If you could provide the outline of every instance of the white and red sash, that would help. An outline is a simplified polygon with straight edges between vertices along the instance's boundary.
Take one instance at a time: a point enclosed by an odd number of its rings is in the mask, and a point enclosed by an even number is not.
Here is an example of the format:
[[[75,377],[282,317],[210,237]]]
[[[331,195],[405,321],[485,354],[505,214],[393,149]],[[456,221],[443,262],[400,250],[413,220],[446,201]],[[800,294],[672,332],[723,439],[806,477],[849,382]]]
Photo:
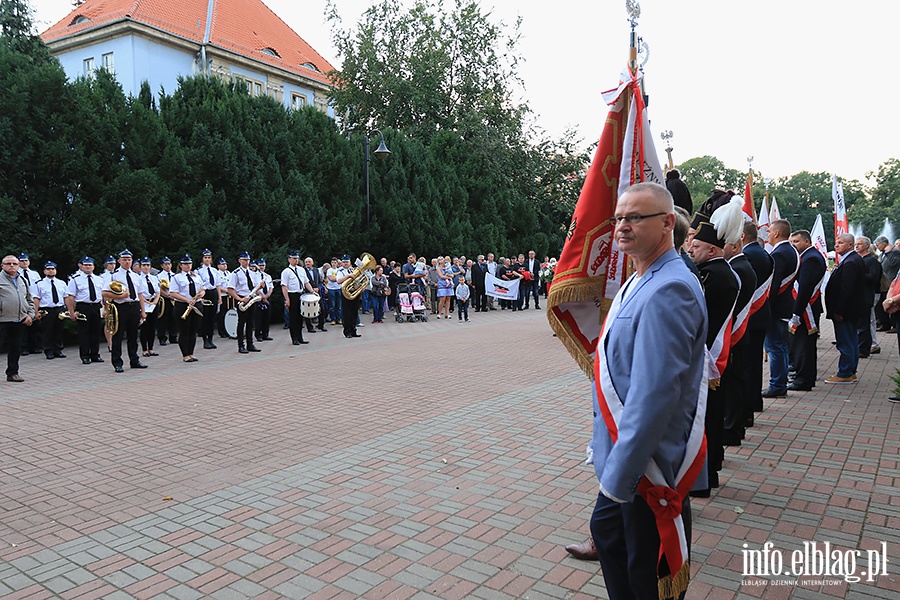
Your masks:
[[[793,273],[783,279],[779,284],[779,294],[784,293],[794,282],[797,274],[799,270],[800,260],[799,254],[796,251],[787,241],[783,241],[778,244],[788,244],[795,253],[797,259]]]
[[[674,593],[664,597],[675,597],[686,588],[690,575],[687,541],[681,512],[683,503],[706,461],[707,445],[705,434],[705,417],[708,387],[700,384],[697,399],[697,405],[686,447],[685,455],[676,475],[674,489],[668,485],[659,466],[651,458],[646,471],[638,485],[638,493],[653,511],[660,539],[659,561],[665,558],[669,568],[668,582],[660,581],[660,589],[667,589]],[[599,407],[613,444],[618,442],[618,426],[625,408],[613,385],[604,350],[608,332],[607,323],[614,319],[620,307],[626,285],[616,296],[604,323],[597,347],[594,364],[594,379]]]
[[[802,313],[801,318],[807,330],[809,336],[818,332],[815,322],[814,314],[812,310],[812,306],[820,296],[822,283],[824,280],[824,276],[816,285],[811,296]],[[799,283],[795,281],[792,293],[793,298],[796,300],[799,288]]]
[[[773,279],[773,273],[771,273],[765,282],[761,282],[757,287],[754,292],[751,299],[750,306],[749,316],[751,316],[758,312],[768,298],[770,289]]]

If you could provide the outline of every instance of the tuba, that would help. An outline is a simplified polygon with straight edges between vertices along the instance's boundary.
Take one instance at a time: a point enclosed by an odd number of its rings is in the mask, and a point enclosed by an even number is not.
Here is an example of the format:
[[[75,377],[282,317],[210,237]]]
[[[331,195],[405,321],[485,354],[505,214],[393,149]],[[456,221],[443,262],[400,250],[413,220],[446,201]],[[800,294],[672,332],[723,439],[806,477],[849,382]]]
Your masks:
[[[341,289],[343,296],[349,300],[355,300],[368,286],[368,279],[365,273],[376,267],[376,260],[370,253],[364,253],[361,257],[357,267],[352,270],[348,279],[345,279],[341,285]]]
[[[117,308],[112,299],[107,299],[104,304],[105,313],[104,320],[105,331],[110,335],[113,336],[117,333],[119,325],[118,313]],[[109,290],[117,297],[121,298],[128,294],[128,290],[126,289],[124,284],[118,281],[111,281],[109,285]]]

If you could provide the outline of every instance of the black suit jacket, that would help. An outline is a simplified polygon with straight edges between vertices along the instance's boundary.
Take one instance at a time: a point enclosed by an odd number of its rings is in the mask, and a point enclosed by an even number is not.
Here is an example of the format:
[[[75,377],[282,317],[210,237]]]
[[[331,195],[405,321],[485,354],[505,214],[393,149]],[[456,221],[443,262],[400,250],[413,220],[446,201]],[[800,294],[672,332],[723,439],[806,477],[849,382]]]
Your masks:
[[[711,349],[718,334],[723,325],[731,315],[734,304],[739,292],[739,286],[738,279],[726,260],[716,258],[698,266],[707,306],[708,323],[707,348]]]
[[[868,313],[869,307],[864,307],[863,300],[863,290],[864,268],[862,259],[856,252],[851,250],[841,257],[840,262],[831,275],[827,284],[825,296],[826,318],[834,320],[835,316],[839,316],[844,320],[854,321],[864,312]]]
[[[773,277],[769,298],[772,319],[788,319],[792,316],[793,304],[793,278],[786,284],[782,283],[797,270],[799,258],[796,250],[788,241],[777,245],[770,254],[774,262]]]
[[[882,268],[880,263],[874,254],[870,253],[862,257],[864,268],[864,286],[863,305],[871,307],[874,303],[876,292],[880,292],[880,283],[882,272]]]
[[[774,268],[774,262],[769,253],[756,242],[751,242],[743,247],[743,253],[752,267],[756,276],[756,286],[762,285],[772,275]],[[751,316],[748,325],[748,329],[763,330],[767,328],[771,318],[771,311],[767,297],[762,306],[755,314]]]
[[[800,264],[797,279],[797,296],[794,301],[793,314],[799,316],[803,314],[816,286],[820,283],[826,272],[826,265],[824,256],[812,245],[800,255]],[[814,314],[819,315],[823,312],[821,294],[811,306]]]
[[[322,279],[320,272],[317,268],[308,268],[304,266],[306,273],[312,287],[317,290],[321,287]]]
[[[487,264],[485,263],[481,264],[477,262],[473,264],[472,271],[472,280],[473,284],[477,288],[481,289],[485,287],[485,274],[487,271]]]

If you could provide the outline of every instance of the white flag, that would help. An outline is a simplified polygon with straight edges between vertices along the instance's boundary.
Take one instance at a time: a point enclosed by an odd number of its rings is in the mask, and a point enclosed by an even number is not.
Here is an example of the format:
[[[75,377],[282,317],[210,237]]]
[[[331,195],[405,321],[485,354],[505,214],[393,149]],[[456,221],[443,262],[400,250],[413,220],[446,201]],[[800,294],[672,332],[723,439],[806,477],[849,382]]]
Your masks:
[[[485,273],[485,290],[486,295],[501,299],[512,300],[518,300],[518,292],[520,280],[516,279],[508,281],[497,278],[489,273]]]
[[[771,251],[773,247],[768,243],[769,219],[769,213],[766,196],[764,196],[759,214],[757,226],[759,236],[763,238],[764,242],[764,246],[767,251]]]
[[[827,244],[821,214],[817,215],[815,223],[810,233],[814,245],[818,251],[822,254],[825,259],[827,265],[828,255]]]
[[[780,212],[777,204],[777,200],[773,194],[771,207],[769,213],[769,217],[768,222],[770,224],[776,220],[781,219]]]

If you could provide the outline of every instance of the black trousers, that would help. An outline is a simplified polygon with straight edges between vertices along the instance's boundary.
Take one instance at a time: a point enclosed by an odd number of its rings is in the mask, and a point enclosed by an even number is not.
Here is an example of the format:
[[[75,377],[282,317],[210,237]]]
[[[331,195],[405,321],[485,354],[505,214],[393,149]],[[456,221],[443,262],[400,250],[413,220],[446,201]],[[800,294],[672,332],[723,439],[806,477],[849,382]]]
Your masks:
[[[256,339],[261,341],[267,337],[269,337],[269,333],[271,317],[270,304],[268,303],[258,302],[254,308],[255,313],[254,320],[254,327]]]
[[[721,384],[723,399],[723,442],[733,446],[745,437],[745,424],[749,414],[753,414],[749,407],[748,395],[749,389],[745,379],[748,341],[744,337],[731,351],[728,367],[722,377]]]
[[[167,340],[172,343],[177,343],[178,337],[178,332],[180,325],[177,321],[180,317],[180,313],[176,315],[175,301],[171,299],[163,299],[167,304],[163,317],[157,320],[157,337],[160,342]]]
[[[802,321],[791,340],[791,361],[795,368],[794,386],[807,388],[815,386],[817,375],[817,347],[818,333],[810,335]],[[815,315],[815,323],[817,329],[819,325],[820,315]]]
[[[221,338],[225,338],[229,337],[227,332],[225,329],[225,318],[227,311],[234,307],[234,299],[229,295],[223,295],[222,300],[222,305],[218,308],[218,312],[216,316],[216,323],[218,334]]]
[[[485,287],[484,285],[479,286],[475,284],[475,292],[473,296],[473,307],[475,311],[481,311],[487,308],[487,299]]]
[[[122,351],[122,345],[123,337],[126,338],[127,352],[132,366],[139,362],[138,345],[140,314],[139,301],[115,304],[118,314],[118,331],[112,338],[112,363],[113,367],[123,366]]]
[[[193,310],[189,311],[185,320],[180,318],[188,307],[187,303],[176,301],[175,308],[180,324],[180,328],[178,342],[183,357],[193,356],[199,328],[203,318]]]
[[[345,336],[351,336],[356,334],[356,327],[361,301],[360,296],[352,300],[346,298],[343,294],[341,295],[343,332]]]
[[[41,319],[43,321],[42,340],[42,348],[45,355],[52,356],[61,352],[63,345],[63,322],[57,317],[64,307],[46,307],[47,315]]]
[[[218,308],[219,292],[215,289],[205,291],[204,299],[213,303],[209,306],[200,306],[203,315],[199,333],[202,339],[211,343],[215,329],[216,312]]]
[[[20,351],[26,335],[27,326],[21,322],[0,322],[0,342],[5,338],[7,345],[7,363],[6,376],[18,375],[19,370],[19,365]]]
[[[79,345],[79,353],[81,358],[99,358],[100,341],[102,337],[103,325],[100,315],[101,306],[100,302],[94,303],[80,302],[75,304],[76,311],[82,313],[87,317],[87,321],[76,321]]]
[[[666,559],[659,560],[660,540],[654,514],[643,498],[637,495],[631,503],[617,503],[599,494],[590,523],[591,534],[597,551],[609,597],[613,599],[658,600],[658,576],[669,574]],[[683,500],[681,514],[688,546],[688,556],[684,558],[689,561],[692,527],[691,508],[689,498]]]
[[[763,346],[766,329],[752,329],[748,328],[745,334],[747,338],[747,353],[748,357],[745,363],[745,378],[748,394],[747,399],[751,412],[746,417],[752,417],[752,412],[761,412],[763,408],[763,402],[761,394],[763,390]]]
[[[238,310],[238,315],[237,338],[239,348],[248,347],[253,347],[254,320],[257,307],[256,305],[252,305],[245,311]]]
[[[159,304],[152,312],[147,313],[144,323],[140,325],[140,340],[142,351],[153,351],[154,342],[158,320],[158,314]]]
[[[300,298],[302,294],[299,292],[289,292],[288,296],[290,304],[288,309],[289,315],[289,324],[290,334],[292,342],[297,341],[303,341],[303,337],[304,321],[306,321],[310,330],[312,329],[311,320],[305,319],[301,316],[300,307],[301,302]]]

